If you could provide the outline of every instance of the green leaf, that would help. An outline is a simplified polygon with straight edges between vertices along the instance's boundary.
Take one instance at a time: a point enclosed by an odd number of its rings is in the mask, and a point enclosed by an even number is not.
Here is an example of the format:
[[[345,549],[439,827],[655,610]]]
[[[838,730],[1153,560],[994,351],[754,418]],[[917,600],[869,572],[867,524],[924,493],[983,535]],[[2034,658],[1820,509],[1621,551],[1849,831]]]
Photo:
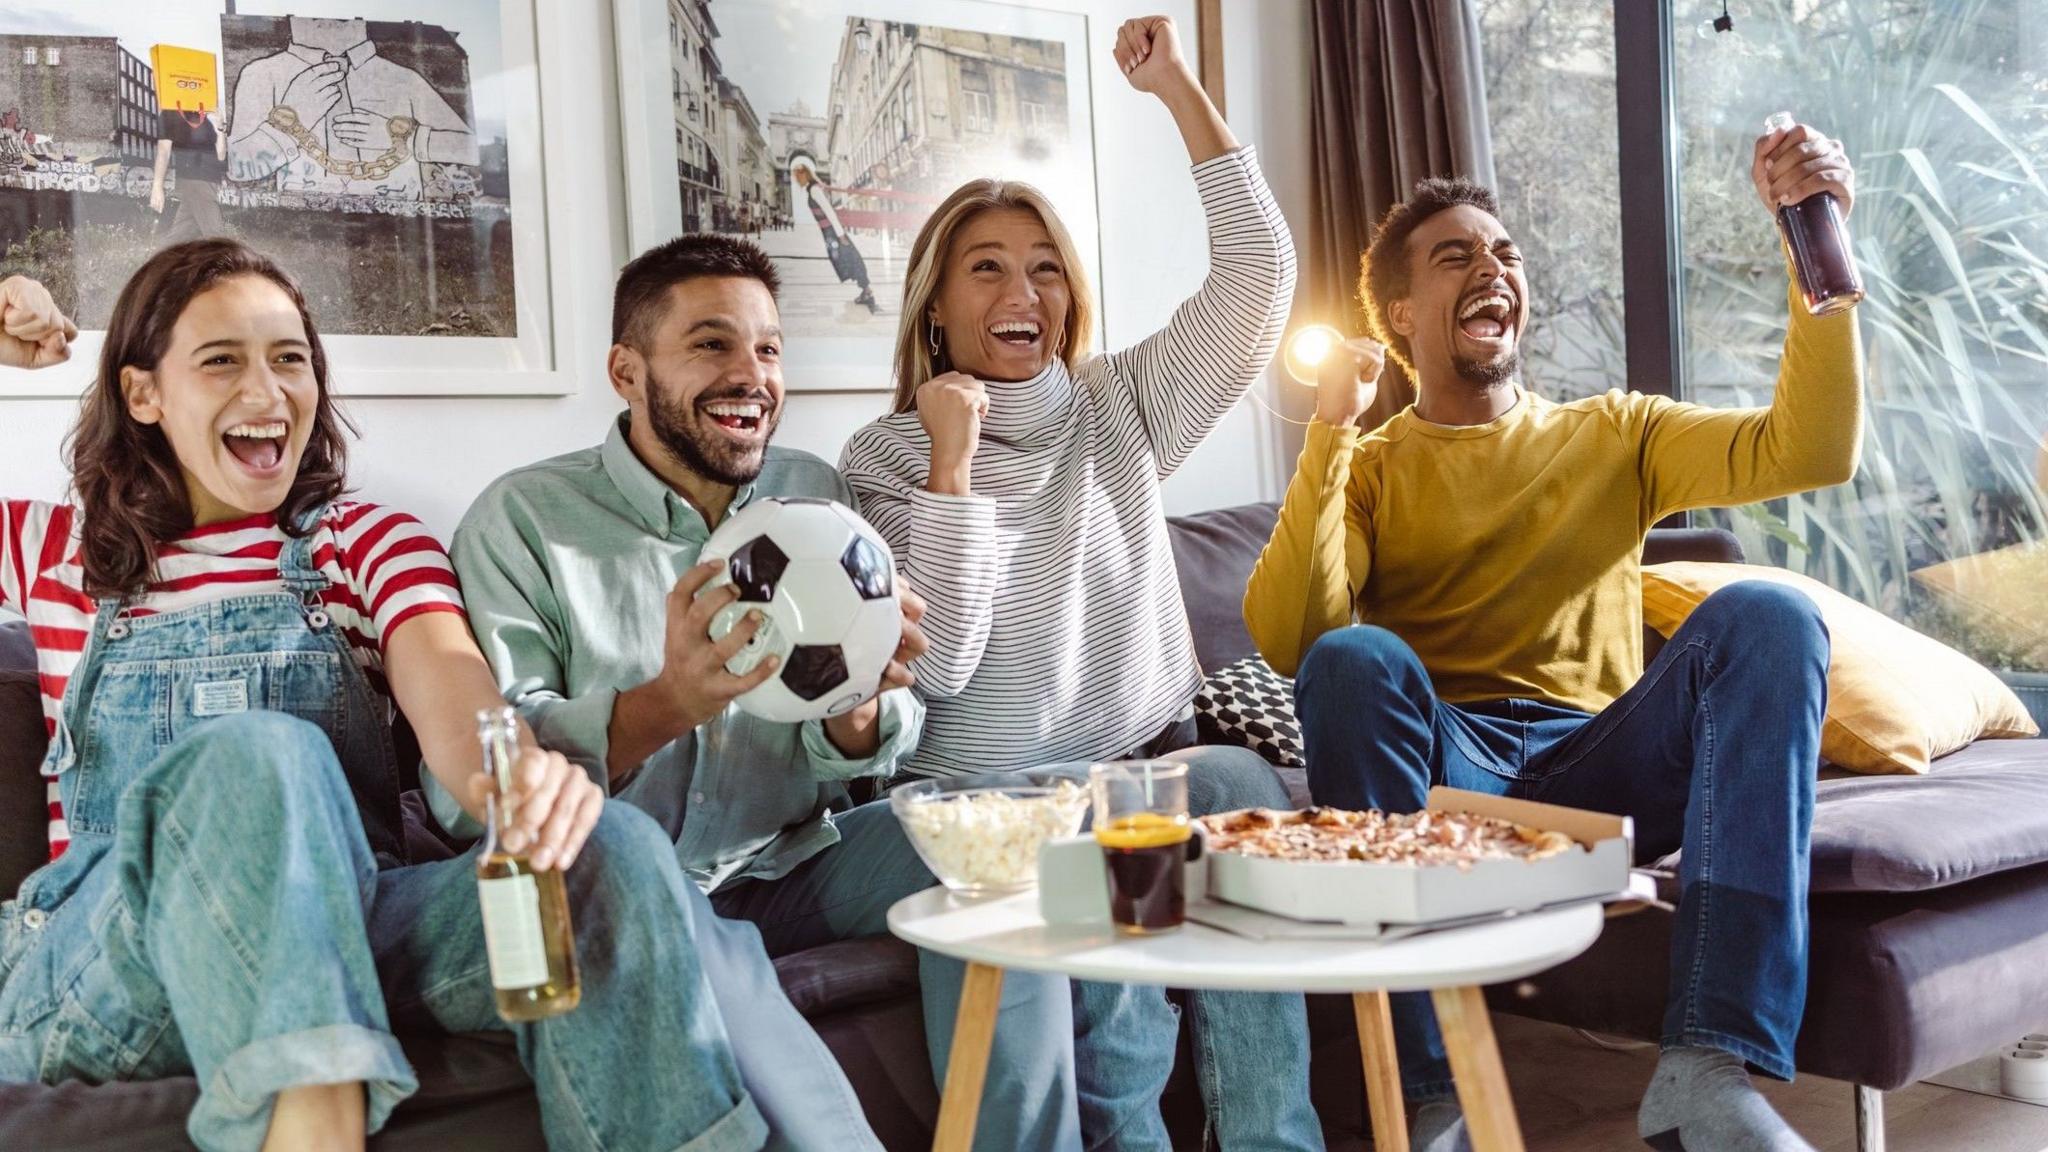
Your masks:
[[[1937,296],[1930,296],[1926,302],[1942,346],[1943,356],[1949,367],[1957,398],[1963,406],[1967,422],[1980,436],[1985,434],[1982,399],[1978,392],[1977,382],[1956,316],[1947,301]]]
[[[1985,111],[1967,94],[1954,84],[1938,83],[1931,86],[1945,96],[1975,122],[1993,139],[2011,154],[2030,184],[2048,195],[2048,188],[2026,155]]]
[[[1898,150],[1898,154],[1935,203],[1952,221],[1956,214],[1949,208],[1943,195],[1936,175],[1924,152],[1918,148],[1909,147]]]
[[[1957,285],[1962,291],[1976,317],[1979,327],[1989,338],[1989,330],[1960,255],[1948,231],[1922,199],[1912,193],[1904,193],[1901,198],[1911,204],[1918,212],[1929,238],[1934,244]]]
[[[2030,182],[2023,177],[2009,174],[1973,161],[1959,161],[1956,167],[1993,179],[2010,184],[2021,186],[2030,186]]]

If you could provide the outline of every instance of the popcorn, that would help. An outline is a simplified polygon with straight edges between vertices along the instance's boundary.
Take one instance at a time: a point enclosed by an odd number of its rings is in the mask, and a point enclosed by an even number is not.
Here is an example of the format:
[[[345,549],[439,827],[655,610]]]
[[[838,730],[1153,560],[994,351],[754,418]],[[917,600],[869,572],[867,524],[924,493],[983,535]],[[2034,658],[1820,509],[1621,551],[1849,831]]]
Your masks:
[[[914,846],[937,877],[949,888],[970,893],[1026,888],[1035,882],[1038,850],[1048,840],[1075,835],[1088,809],[1087,791],[1074,782],[1062,780],[1049,789],[1020,795],[1020,789],[993,787],[896,795],[893,806]]]

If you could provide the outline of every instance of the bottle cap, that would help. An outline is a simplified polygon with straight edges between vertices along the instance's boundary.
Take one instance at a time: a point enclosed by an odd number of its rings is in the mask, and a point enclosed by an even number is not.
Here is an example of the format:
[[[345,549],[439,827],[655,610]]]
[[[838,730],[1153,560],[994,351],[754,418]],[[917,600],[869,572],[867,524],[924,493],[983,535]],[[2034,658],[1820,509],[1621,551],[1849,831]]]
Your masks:
[[[514,709],[508,706],[478,710],[476,718],[480,736],[490,734],[496,730],[509,729],[516,725],[516,714]]]
[[[1794,127],[1796,122],[1792,114],[1788,111],[1779,111],[1770,115],[1764,122],[1764,132],[1769,133],[1787,131]]]

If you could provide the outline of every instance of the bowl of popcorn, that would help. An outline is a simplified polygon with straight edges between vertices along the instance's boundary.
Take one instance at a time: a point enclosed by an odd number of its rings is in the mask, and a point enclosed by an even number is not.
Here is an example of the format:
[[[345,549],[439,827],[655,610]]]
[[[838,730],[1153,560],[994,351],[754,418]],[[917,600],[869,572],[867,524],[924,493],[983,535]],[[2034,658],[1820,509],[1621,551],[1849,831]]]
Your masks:
[[[1007,773],[921,781],[893,790],[890,803],[915,850],[938,879],[951,891],[975,897],[1021,891],[1036,884],[1038,850],[1046,841],[1077,835],[1089,808],[1087,788],[1071,779],[1022,773]]]

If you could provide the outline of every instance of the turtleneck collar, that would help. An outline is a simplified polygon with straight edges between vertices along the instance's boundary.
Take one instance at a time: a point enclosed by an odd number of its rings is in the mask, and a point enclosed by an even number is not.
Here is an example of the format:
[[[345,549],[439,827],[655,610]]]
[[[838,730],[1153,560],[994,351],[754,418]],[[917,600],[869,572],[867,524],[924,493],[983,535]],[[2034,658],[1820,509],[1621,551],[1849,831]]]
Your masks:
[[[1074,408],[1078,386],[1063,360],[1056,357],[1040,373],[1026,380],[1013,382],[982,381],[990,400],[989,411],[982,423],[983,438],[1021,447],[1034,447],[1058,438],[1062,435]]]

